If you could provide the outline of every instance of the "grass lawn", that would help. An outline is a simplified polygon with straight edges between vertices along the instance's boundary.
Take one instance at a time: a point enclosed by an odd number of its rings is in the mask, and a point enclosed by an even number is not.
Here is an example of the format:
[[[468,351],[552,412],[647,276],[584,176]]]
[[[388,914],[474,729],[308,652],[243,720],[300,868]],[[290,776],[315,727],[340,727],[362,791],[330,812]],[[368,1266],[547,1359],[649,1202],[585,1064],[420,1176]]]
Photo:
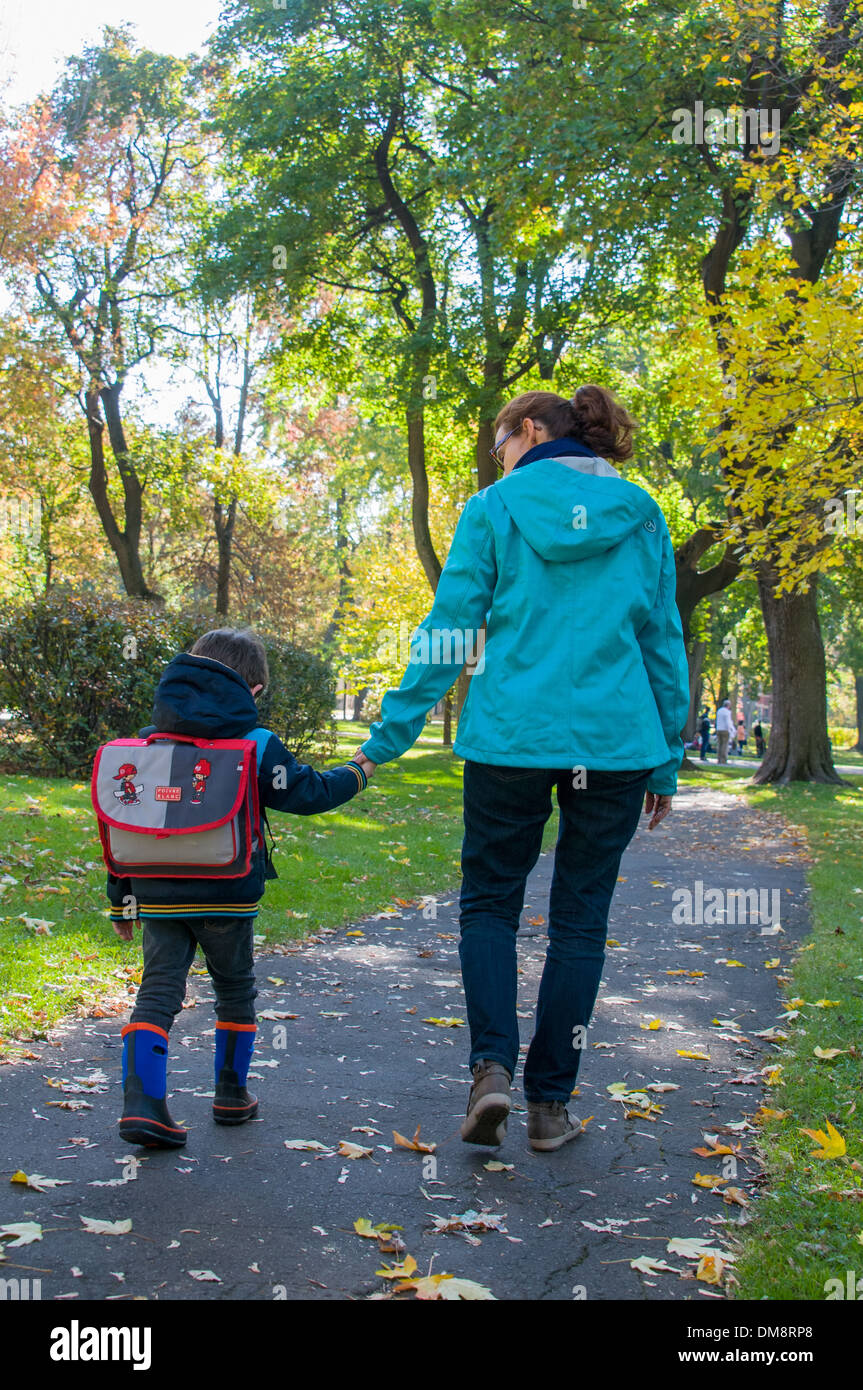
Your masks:
[[[687,784],[718,785],[743,794],[754,807],[777,812],[806,831],[812,860],[808,875],[812,889],[813,933],[798,954],[785,991],[788,1002],[794,1001],[786,1042],[777,1056],[784,1084],[773,1089],[768,1105],[781,1115],[767,1121],[762,1131],[761,1151],[767,1165],[768,1185],[753,1207],[753,1219],[743,1230],[736,1297],[751,1299],[824,1299],[827,1279],[845,1280],[848,1269],[863,1277],[863,925],[863,783],[857,778],[849,789],[798,784],[784,789],[747,786],[746,769],[733,768],[701,770],[684,778]],[[825,1130],[828,1120],[844,1138],[847,1153],[835,1158],[813,1158],[817,1145],[800,1129]],[[834,1059],[819,1059],[813,1049],[840,1050]]]
[[[65,780],[0,777],[0,1007],[0,1057],[26,1051],[25,1040],[44,1037],[47,1029],[69,1013],[110,1015],[125,1008],[141,969],[140,934],[128,945],[118,940],[106,916],[105,875],[88,785]],[[255,928],[259,948],[304,936],[323,927],[338,928],[404,900],[458,890],[462,832],[462,761],[442,749],[440,725],[433,726],[402,759],[379,768],[364,792],[333,812],[305,817],[272,814],[279,879],[270,883]],[[351,756],[368,727],[340,721],[338,749],[329,766]],[[554,838],[556,816],[546,830],[546,843]]]
[[[770,1181],[742,1231],[738,1297],[758,1299],[823,1299],[826,1279],[844,1279],[848,1268],[863,1276],[863,925],[863,778],[848,787],[754,788],[749,783],[751,770],[730,764],[722,769],[711,763],[681,778],[686,785],[721,786],[803,828],[809,836],[814,932],[798,955],[785,990],[795,1009],[780,1056],[783,1084],[772,1092],[770,1105],[782,1114],[764,1125],[760,1142]],[[129,946],[117,940],[105,915],[104,874],[87,785],[69,781],[0,777],[0,830],[5,848],[0,865],[0,1055],[13,1056],[69,1013],[109,1016],[126,1008],[141,967],[140,936]],[[289,941],[326,927],[336,928],[424,893],[453,893],[459,884],[462,761],[442,749],[436,725],[400,761],[380,768],[364,794],[324,817],[273,816],[280,879],[270,884],[256,927],[259,946]],[[837,1159],[814,1159],[815,1144],[800,1129],[825,1130],[829,1120],[844,1138],[848,1151]],[[350,756],[366,728],[341,722],[337,760]],[[817,1059],[814,1047],[840,1050],[834,1059]],[[556,817],[546,825],[545,847],[556,837]]]

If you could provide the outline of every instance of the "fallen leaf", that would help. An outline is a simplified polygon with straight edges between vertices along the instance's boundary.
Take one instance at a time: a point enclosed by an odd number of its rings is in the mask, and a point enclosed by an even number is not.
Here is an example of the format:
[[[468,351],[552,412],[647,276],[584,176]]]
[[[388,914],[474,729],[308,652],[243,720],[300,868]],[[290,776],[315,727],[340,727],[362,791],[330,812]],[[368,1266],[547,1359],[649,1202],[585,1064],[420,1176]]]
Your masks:
[[[72,1180],[61,1180],[48,1178],[37,1174],[28,1175],[21,1170],[17,1170],[11,1177],[10,1182],[22,1184],[37,1191],[49,1190],[60,1185],[69,1185]]]
[[[713,1189],[729,1181],[728,1179],[717,1175],[709,1174],[702,1174],[697,1171],[691,1182],[700,1187]]]
[[[710,1254],[701,1257],[696,1270],[696,1278],[701,1281],[713,1285],[718,1285],[721,1281],[722,1274],[724,1267],[724,1262],[720,1255]]]
[[[391,1224],[379,1223],[374,1226],[368,1218],[360,1218],[354,1221],[354,1229],[357,1234],[364,1238],[376,1239],[380,1236],[393,1231],[402,1230],[403,1226]]]
[[[353,1142],[342,1140],[339,1144],[337,1151],[338,1155],[354,1160],[365,1158],[371,1158],[373,1151],[371,1148],[366,1148]]]
[[[418,1299],[424,1300],[467,1301],[494,1300],[494,1296],[487,1287],[471,1280],[459,1279],[446,1273],[430,1275],[420,1279],[403,1281],[397,1285],[396,1292],[413,1291]]]
[[[705,1053],[678,1049],[676,1054],[684,1058],[702,1060],[710,1060],[710,1055]]]
[[[41,1225],[34,1222],[26,1222],[24,1223],[11,1223],[0,1226],[0,1239],[11,1237],[16,1237],[10,1240],[8,1248],[14,1248],[27,1245],[43,1238]]]
[[[216,1282],[221,1283],[222,1281],[212,1270],[188,1270],[187,1272],[191,1278],[199,1282]]]
[[[630,1261],[630,1267],[643,1273],[670,1272],[680,1274],[681,1271],[671,1266],[665,1261],[661,1259],[656,1259],[647,1255],[643,1255]]]
[[[318,1141],[297,1139],[298,1140],[291,1140],[283,1141],[284,1147],[291,1150],[304,1150],[324,1152],[330,1152],[329,1147]]]
[[[394,1142],[397,1147],[408,1149],[416,1152],[427,1153],[433,1153],[437,1147],[436,1143],[419,1142],[420,1126],[418,1125],[412,1140],[406,1138],[398,1132],[394,1130],[392,1131]]]
[[[802,1128],[799,1132],[805,1134],[822,1147],[813,1151],[810,1156],[821,1159],[837,1158],[846,1154],[846,1143],[844,1138],[828,1119],[826,1122],[827,1132]]]
[[[501,1224],[505,1219],[505,1214],[495,1214],[484,1210],[480,1212],[471,1209],[460,1214],[455,1214],[451,1217],[433,1216],[433,1220],[436,1232],[477,1231],[494,1231],[506,1233],[506,1228]]]
[[[388,1279],[398,1279],[409,1278],[417,1269],[417,1263],[413,1256],[407,1255],[402,1262],[381,1268],[375,1271],[377,1277]]]
[[[435,1025],[441,1027],[457,1027],[465,1025],[465,1021],[457,1017],[443,1017],[439,1018],[433,1017],[422,1019],[423,1022]]]
[[[130,1233],[132,1229],[132,1220],[128,1219],[113,1222],[90,1218],[82,1215],[80,1219],[84,1226],[85,1231],[96,1234],[107,1235],[117,1235]]]
[[[846,1055],[847,1050],[835,1048],[822,1048],[817,1045],[814,1049],[814,1055],[821,1060],[831,1060],[840,1055]]]

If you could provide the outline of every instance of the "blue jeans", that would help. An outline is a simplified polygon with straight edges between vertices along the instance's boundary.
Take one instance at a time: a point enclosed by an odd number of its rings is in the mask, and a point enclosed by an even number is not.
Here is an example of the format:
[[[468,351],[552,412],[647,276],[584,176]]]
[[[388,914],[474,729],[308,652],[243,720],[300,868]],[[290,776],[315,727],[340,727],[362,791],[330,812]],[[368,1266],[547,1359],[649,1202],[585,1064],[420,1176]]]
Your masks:
[[[538,997],[535,1031],[524,1066],[524,1097],[529,1101],[568,1100],[575,1083],[584,1039],[578,1029],[589,1024],[602,973],[608,914],[623,852],[636,831],[650,770],[618,772],[591,771],[581,775],[587,785],[575,789],[572,772],[489,765],[466,760],[464,771],[464,832],[460,905],[460,955],[471,1039],[470,1066],[481,1059],[498,1060],[514,1076],[518,1054],[516,938],[528,875],[540,857],[543,829],[552,811],[551,790],[556,786],[560,817],[548,911],[548,944]]]
[[[142,980],[130,1021],[152,1023],[168,1031],[181,1008],[185,995],[187,976],[198,944],[201,948],[216,993],[216,1015],[220,1022],[251,1023],[256,1022],[253,1002],[256,997],[253,956],[253,919],[246,917],[203,917],[145,919],[142,927],[144,966]]]

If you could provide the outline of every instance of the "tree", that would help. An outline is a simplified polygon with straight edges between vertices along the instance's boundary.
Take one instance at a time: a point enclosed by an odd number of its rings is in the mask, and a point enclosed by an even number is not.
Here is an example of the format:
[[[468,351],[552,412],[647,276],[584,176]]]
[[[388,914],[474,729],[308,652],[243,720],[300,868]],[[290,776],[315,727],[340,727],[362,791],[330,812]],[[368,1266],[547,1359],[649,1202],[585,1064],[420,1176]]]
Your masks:
[[[38,162],[30,155],[31,182],[34,189],[50,175],[52,187],[61,188],[74,205],[49,223],[36,251],[31,252],[36,296],[47,320],[61,329],[69,351],[80,371],[79,403],[86,420],[90,454],[89,489],[107,541],[115,554],[126,594],[146,599],[159,598],[146,584],[140,554],[143,496],[147,483],[128,441],[120,398],[132,374],[155,353],[159,332],[160,281],[171,249],[166,240],[172,194],[194,159],[194,122],[188,96],[189,70],[184,62],[134,48],[125,30],[107,28],[102,46],[69,60],[48,106],[38,105],[31,119],[42,131]]]

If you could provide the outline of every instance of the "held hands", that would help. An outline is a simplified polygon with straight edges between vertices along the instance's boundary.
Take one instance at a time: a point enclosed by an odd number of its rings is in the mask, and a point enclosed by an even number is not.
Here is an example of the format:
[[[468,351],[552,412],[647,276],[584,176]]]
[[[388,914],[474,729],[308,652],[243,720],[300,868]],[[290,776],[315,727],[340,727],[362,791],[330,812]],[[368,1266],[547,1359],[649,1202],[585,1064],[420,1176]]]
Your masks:
[[[359,763],[367,778],[370,779],[376,769],[377,764],[369,760],[362,752],[361,748],[359,747],[352,756],[352,760]]]
[[[648,826],[648,830],[653,830],[672,810],[672,796],[656,794],[648,791],[645,796],[644,814],[652,814]]]

